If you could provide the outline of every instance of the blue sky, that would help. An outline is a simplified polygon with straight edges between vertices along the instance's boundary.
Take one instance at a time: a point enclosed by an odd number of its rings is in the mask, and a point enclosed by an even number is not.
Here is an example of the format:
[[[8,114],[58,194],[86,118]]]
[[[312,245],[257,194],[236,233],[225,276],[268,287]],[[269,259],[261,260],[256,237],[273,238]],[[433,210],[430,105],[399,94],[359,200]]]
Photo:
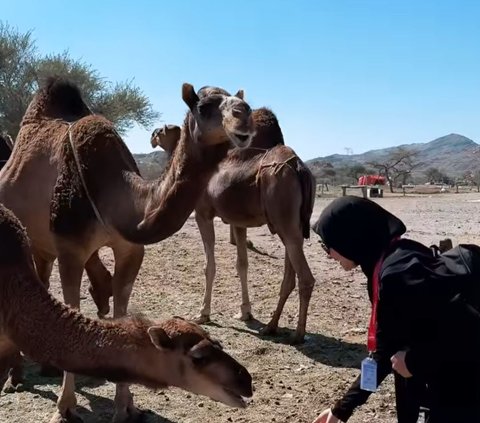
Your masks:
[[[347,147],[358,153],[371,149],[413,142],[425,142],[452,132],[459,133],[480,143],[480,1],[406,0],[333,0],[329,1],[245,0],[235,2],[224,0],[116,1],[0,0],[0,18],[22,31],[32,30],[40,53],[59,53],[67,49],[71,56],[89,63],[107,79],[113,81],[134,80],[161,113],[163,123],[181,123],[186,109],[180,95],[182,82],[191,82],[197,89],[204,85],[217,85],[233,92],[242,87],[252,107],[268,106],[277,114],[287,143],[304,159],[344,152]],[[149,138],[151,131],[135,128],[124,138],[132,152],[150,152]]]

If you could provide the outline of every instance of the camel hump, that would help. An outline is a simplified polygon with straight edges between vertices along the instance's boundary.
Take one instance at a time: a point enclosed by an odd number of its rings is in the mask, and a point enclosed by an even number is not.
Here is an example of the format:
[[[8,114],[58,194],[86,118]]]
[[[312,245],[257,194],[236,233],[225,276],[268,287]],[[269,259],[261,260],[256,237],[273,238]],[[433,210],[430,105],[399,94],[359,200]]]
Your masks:
[[[265,107],[253,110],[252,115],[253,120],[254,120],[257,133],[252,141],[251,147],[264,148],[271,148],[277,145],[284,145],[284,138],[276,116],[271,110]]]
[[[45,118],[61,119],[72,122],[79,119],[92,113],[83,99],[80,90],[77,85],[70,81],[59,77],[49,77],[35,95],[25,113],[24,121]]]
[[[0,203],[0,266],[12,264],[14,262],[23,261],[27,256],[26,251],[29,247],[29,242],[24,228],[18,219],[11,210],[8,209]]]

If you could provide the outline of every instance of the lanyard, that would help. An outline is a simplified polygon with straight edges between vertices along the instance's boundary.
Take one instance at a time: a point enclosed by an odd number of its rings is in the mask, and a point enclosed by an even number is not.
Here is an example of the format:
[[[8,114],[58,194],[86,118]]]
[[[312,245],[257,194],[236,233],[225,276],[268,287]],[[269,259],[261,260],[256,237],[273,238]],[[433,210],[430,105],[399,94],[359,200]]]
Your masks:
[[[377,345],[376,333],[377,331],[377,309],[379,297],[379,285],[380,271],[383,264],[385,253],[384,251],[379,259],[376,264],[374,268],[372,279],[372,294],[373,298],[372,303],[372,309],[369,327],[368,332],[368,338],[367,343],[368,351],[371,353],[376,351]],[[391,241],[390,246],[394,243],[400,239],[400,237],[396,237]]]

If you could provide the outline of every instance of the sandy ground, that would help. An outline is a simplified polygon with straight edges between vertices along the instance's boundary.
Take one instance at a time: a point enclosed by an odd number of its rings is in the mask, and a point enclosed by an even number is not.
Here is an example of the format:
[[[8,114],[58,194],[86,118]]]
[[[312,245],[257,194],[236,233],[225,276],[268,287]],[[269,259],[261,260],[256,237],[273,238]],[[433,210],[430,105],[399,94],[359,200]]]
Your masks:
[[[251,405],[245,409],[231,409],[207,399],[176,389],[155,392],[136,386],[132,387],[137,405],[150,411],[146,416],[145,422],[179,423],[198,422],[311,422],[318,412],[332,404],[347,388],[358,373],[359,363],[364,356],[369,310],[364,276],[358,271],[345,272],[335,262],[328,260],[318,244],[316,235],[306,242],[305,249],[308,261],[317,280],[310,306],[306,342],[300,346],[288,346],[288,338],[296,324],[298,304],[297,290],[292,293],[282,316],[280,336],[276,338],[259,336],[258,329],[268,321],[275,307],[283,270],[283,246],[277,237],[270,235],[266,227],[249,230],[249,237],[257,248],[268,255],[250,253],[250,292],[256,321],[249,324],[235,320],[234,316],[240,309],[240,286],[235,270],[235,247],[228,243],[228,226],[216,221],[217,243],[217,275],[214,293],[212,322],[207,329],[224,344],[225,349],[246,365],[253,377],[255,392]],[[191,217],[178,233],[160,244],[149,246],[132,295],[130,311],[144,313],[150,317],[162,319],[172,315],[193,316],[200,310],[203,293],[203,247],[194,221]],[[450,236],[455,244],[462,242],[480,242],[480,194],[440,194],[428,196],[387,197],[376,201],[403,219],[409,229],[407,236],[428,244]],[[48,422],[54,410],[61,380],[57,378],[39,378],[37,365],[30,363],[24,392],[0,395],[0,423]],[[89,378],[78,378],[77,386],[79,409],[86,422],[107,422],[112,417],[114,385]],[[378,421],[388,423],[395,422],[392,381],[389,377],[375,395],[355,413],[350,422],[354,423]],[[87,280],[83,284],[82,310],[94,317],[93,302],[86,293]],[[312,222],[331,199],[317,198]],[[52,280],[52,291],[60,298],[58,274],[56,268]],[[105,262],[112,266],[110,251],[101,252]]]

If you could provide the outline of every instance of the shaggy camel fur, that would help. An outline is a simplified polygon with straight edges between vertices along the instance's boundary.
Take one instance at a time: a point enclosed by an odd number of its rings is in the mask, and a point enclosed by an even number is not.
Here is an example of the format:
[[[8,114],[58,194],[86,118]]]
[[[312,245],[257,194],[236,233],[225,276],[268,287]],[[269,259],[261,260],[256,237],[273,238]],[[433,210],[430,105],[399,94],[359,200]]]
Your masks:
[[[83,101],[78,88],[65,81],[52,79],[37,92],[25,113],[11,158],[0,174],[0,201],[12,210],[25,226],[32,243],[36,267],[40,278],[47,286],[54,259],[58,258],[60,276],[65,302],[78,309],[80,303],[80,284],[84,267],[95,273],[101,264],[95,252],[103,246],[111,246],[115,260],[115,270],[110,284],[98,284],[113,292],[114,317],[125,316],[133,284],[143,260],[144,244],[154,243],[166,238],[180,229],[192,211],[218,164],[225,155],[230,143],[240,147],[248,146],[255,132],[250,107],[242,100],[243,92],[239,91],[235,96],[217,93],[199,98],[190,84],[183,84],[182,97],[190,110],[186,116],[179,146],[162,178],[152,182],[142,180],[133,157],[111,123],[101,116],[93,115]],[[60,414],[65,417],[73,407],[74,376],[66,373],[59,403]],[[116,407],[121,411],[132,401],[127,387],[118,385]],[[101,314],[108,313],[108,301],[100,307]],[[98,260],[93,265],[89,260]]]
[[[85,317],[77,311],[62,304],[50,295],[36,273],[26,232],[12,212],[0,204],[0,377],[4,374],[10,356],[20,349],[36,360],[47,362],[71,372],[90,375],[118,382],[141,384],[154,389],[176,386],[196,394],[204,395],[233,407],[246,406],[244,398],[252,396],[252,379],[248,371],[221,348],[219,343],[211,339],[207,333],[197,325],[176,317],[163,322],[153,322],[143,318],[126,318],[116,321],[97,321]],[[114,421],[124,421],[132,415],[140,417],[140,412],[134,408],[130,400],[122,409],[117,409]],[[73,418],[71,406],[76,401],[73,395],[70,401],[68,418]],[[63,401],[68,400],[62,395]]]
[[[247,274],[248,264],[246,238],[246,228],[267,225],[272,233],[277,233],[285,246],[285,269],[278,305],[271,320],[262,332],[266,334],[276,333],[280,316],[287,298],[295,286],[295,276],[298,275],[300,303],[299,317],[296,332],[292,340],[293,344],[302,342],[304,338],[309,301],[315,281],[304,255],[303,248],[303,239],[309,237],[309,223],[313,208],[315,192],[315,181],[312,174],[291,148],[283,146],[283,136],[276,117],[270,110],[262,108],[251,112],[257,131],[250,148],[243,150],[233,149],[220,164],[218,170],[212,177],[205,192],[195,207],[195,216],[203,240],[206,256],[206,286],[203,306],[197,322],[202,323],[210,320],[211,303],[215,266],[214,248],[215,240],[213,217],[218,216],[226,223],[230,223],[235,234],[237,249],[237,269],[241,282],[242,292],[241,319],[247,320],[252,318],[250,301],[248,293]],[[151,142],[153,146],[159,145],[170,153],[174,152],[180,129],[172,125],[153,132]]]
[[[3,169],[2,168],[8,160],[11,154],[13,147],[13,141],[9,135],[2,135],[0,132],[0,169]]]

